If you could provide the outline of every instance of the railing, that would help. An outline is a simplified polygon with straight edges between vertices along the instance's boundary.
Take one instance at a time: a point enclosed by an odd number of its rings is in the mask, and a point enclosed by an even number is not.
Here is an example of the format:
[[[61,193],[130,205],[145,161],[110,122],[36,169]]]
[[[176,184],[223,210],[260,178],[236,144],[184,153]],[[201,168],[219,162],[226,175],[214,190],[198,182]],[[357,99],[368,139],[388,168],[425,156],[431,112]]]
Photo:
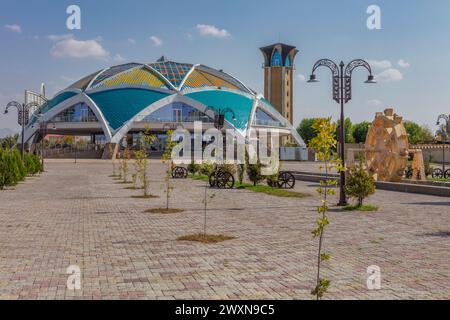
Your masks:
[[[56,116],[52,121],[59,123],[63,122],[70,123],[83,122],[81,123],[92,122],[98,122],[97,117],[96,119],[95,115],[90,115],[92,116],[84,116],[80,118],[76,118],[72,116]]]
[[[72,146],[67,146],[53,147],[55,148],[50,147],[46,147],[44,150],[45,157],[50,157],[60,155],[75,153],[75,152],[80,153],[94,151],[103,151],[104,149],[104,145],[90,144],[85,144],[76,147]]]
[[[280,127],[284,128],[287,126],[286,124],[279,121],[273,120],[267,120],[255,119],[253,123],[255,125],[265,126],[274,127]]]

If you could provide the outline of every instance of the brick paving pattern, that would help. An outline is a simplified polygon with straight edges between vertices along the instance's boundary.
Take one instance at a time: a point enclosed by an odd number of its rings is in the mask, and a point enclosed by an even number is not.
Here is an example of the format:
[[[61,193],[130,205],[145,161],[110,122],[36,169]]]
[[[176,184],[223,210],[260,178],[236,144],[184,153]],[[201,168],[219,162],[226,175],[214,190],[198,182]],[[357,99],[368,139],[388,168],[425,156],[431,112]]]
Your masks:
[[[141,190],[130,190],[110,177],[112,167],[108,162],[88,161],[75,164],[64,160],[47,163],[47,172],[41,176],[29,179],[12,190],[0,191],[0,299],[310,299],[310,291],[314,284],[317,241],[310,236],[317,217],[315,209],[319,201],[312,183],[298,181],[295,189],[312,195],[302,199],[280,198],[244,190],[207,190],[216,194],[208,210],[208,233],[231,235],[237,239],[217,244],[206,244],[176,241],[177,237],[201,231],[203,224],[202,198],[205,182],[188,179],[173,181],[175,190],[171,199],[172,207],[186,209],[183,213],[169,215],[145,213],[146,209],[164,206],[163,175],[164,166],[153,161],[150,167],[152,183],[151,190],[159,199],[136,199],[131,196],[140,194]],[[324,247],[333,256],[323,269],[323,275],[332,282],[327,299],[450,299],[450,200],[446,198],[384,191],[379,191],[368,201],[381,207],[378,212],[343,212],[335,207],[330,214],[331,224],[326,231]],[[81,267],[81,290],[68,290],[66,270],[71,264]],[[381,269],[381,290],[368,290],[366,268],[377,264]]]

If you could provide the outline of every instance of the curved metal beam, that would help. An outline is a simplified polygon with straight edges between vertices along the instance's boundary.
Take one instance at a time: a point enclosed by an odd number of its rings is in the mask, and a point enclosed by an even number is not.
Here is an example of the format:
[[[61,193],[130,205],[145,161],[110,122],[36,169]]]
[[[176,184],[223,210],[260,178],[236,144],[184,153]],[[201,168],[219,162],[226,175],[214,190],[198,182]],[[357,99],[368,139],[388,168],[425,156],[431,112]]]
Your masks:
[[[108,143],[112,137],[111,131],[109,127],[106,119],[101,111],[92,99],[84,93],[81,93],[64,101],[57,105],[47,112],[43,114],[41,121],[50,121],[54,117],[65,110],[79,103],[84,103],[90,107],[93,112],[96,116],[101,125],[107,141]],[[35,133],[39,129],[31,127],[28,127],[26,131],[24,137],[27,142]]]
[[[278,112],[272,108],[269,108],[265,102],[259,99],[255,109],[255,113],[252,118],[251,121],[252,125],[256,115],[256,108],[260,108],[279,121],[286,124],[286,129],[290,131],[290,133],[299,145],[301,147],[307,147],[304,141],[295,128]]]

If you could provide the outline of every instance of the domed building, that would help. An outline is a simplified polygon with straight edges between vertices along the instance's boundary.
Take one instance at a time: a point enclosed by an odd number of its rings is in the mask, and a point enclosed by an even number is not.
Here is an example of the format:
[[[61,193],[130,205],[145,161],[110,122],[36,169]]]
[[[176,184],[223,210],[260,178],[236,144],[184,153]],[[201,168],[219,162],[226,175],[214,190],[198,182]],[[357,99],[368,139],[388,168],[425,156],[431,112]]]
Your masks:
[[[125,142],[129,145],[135,143],[140,132],[149,127],[152,132],[163,137],[168,128],[174,129],[179,126],[193,132],[194,121],[202,121],[204,131],[222,121],[224,129],[233,129],[244,138],[248,137],[250,129],[271,128],[278,128],[281,136],[290,136],[300,146],[305,146],[302,139],[286,119],[266,100],[237,79],[222,71],[198,64],[179,63],[165,60],[164,56],[156,62],[147,64],[131,63],[115,66],[98,71],[78,81],[56,95],[41,106],[31,117],[25,133],[25,141],[38,142],[40,134],[44,126],[46,133],[66,135],[90,136],[93,142],[101,140],[107,144],[117,144]]]

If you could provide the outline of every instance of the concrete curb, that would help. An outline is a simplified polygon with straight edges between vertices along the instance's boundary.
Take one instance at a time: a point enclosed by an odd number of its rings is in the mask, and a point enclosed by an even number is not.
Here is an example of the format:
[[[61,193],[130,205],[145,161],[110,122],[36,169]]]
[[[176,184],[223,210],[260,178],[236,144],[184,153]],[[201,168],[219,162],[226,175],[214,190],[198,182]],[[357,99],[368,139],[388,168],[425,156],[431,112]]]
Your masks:
[[[450,197],[450,187],[446,186],[436,185],[426,185],[414,183],[409,183],[401,182],[397,183],[393,182],[376,182],[376,188],[382,190],[409,193],[432,195],[444,197]],[[297,180],[315,182],[319,182],[324,179],[324,174],[319,173],[295,172],[291,172]],[[339,176],[335,174],[331,174],[329,178],[339,181]]]

